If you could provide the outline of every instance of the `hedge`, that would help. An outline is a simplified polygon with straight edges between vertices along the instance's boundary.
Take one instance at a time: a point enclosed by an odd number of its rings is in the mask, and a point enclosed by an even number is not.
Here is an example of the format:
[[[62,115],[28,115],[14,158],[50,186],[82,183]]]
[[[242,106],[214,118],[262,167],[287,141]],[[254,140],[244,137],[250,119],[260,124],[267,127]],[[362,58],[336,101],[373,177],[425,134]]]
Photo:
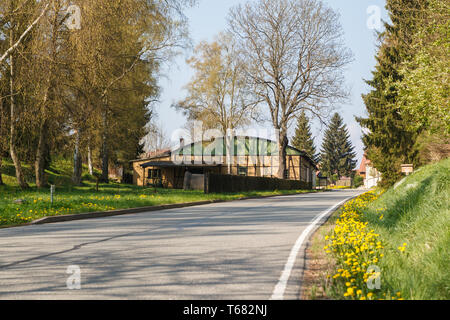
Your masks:
[[[312,183],[308,183],[303,181],[291,180],[285,180],[274,178],[227,175],[211,173],[205,174],[205,193],[234,193],[238,192],[261,191],[286,190],[312,190]]]

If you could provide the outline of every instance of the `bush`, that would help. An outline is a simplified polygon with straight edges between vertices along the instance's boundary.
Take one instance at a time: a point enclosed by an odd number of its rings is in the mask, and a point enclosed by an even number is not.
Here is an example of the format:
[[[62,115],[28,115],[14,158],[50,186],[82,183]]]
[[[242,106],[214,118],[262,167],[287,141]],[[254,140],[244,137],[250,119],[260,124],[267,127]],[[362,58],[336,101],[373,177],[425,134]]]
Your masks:
[[[95,176],[88,173],[84,174],[82,177],[82,181],[96,182],[96,178]]]
[[[353,180],[353,186],[354,188],[358,188],[362,186],[363,184],[364,186],[364,180],[362,176],[358,175],[356,175]]]
[[[312,189],[312,183],[302,182],[304,181],[289,180],[285,180],[274,178],[241,176],[214,174],[210,173],[205,176],[205,193],[233,193],[237,192],[260,191],[287,190],[308,190]]]

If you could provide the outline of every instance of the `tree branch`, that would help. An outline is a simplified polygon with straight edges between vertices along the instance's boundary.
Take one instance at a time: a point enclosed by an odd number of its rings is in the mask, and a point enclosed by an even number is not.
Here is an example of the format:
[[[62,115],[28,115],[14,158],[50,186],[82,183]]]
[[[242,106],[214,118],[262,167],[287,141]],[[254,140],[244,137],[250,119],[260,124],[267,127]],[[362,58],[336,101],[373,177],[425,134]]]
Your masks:
[[[42,11],[38,18],[27,28],[14,45],[9,48],[3,55],[0,59],[0,64],[12,54],[17,48],[21,43],[23,40],[39,22],[43,16],[44,16],[47,11],[49,7],[49,4],[47,4]]]

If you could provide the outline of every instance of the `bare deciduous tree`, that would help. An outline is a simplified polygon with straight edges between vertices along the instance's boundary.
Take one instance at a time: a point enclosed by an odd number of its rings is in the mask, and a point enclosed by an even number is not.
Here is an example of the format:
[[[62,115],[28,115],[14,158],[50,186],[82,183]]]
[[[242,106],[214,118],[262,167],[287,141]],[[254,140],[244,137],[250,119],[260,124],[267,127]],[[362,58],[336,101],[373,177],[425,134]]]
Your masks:
[[[141,141],[143,148],[145,152],[152,152],[170,148],[171,146],[171,142],[169,137],[162,124],[159,124],[154,121],[150,121],[152,122],[148,123],[146,128],[148,133]]]
[[[188,94],[187,98],[176,105],[177,108],[183,110],[190,120],[202,121],[205,129],[219,129],[225,135],[228,130],[233,130],[249,123],[259,101],[252,95],[248,80],[243,72],[244,66],[233,39],[229,34],[221,33],[213,43],[201,42],[196,48],[195,55],[187,61],[196,72],[192,80],[186,87]]]
[[[261,0],[231,9],[229,19],[229,28],[234,35],[246,60],[245,69],[255,88],[254,94],[259,98],[263,99],[269,110],[274,129],[279,130],[279,151],[280,163],[278,176],[283,179],[286,166],[286,148],[288,144],[287,132],[291,120],[295,118],[301,110],[307,110],[322,121],[329,115],[334,103],[343,100],[348,94],[343,86],[344,80],[343,69],[352,59],[351,53],[343,44],[343,33],[338,14],[318,0]]]

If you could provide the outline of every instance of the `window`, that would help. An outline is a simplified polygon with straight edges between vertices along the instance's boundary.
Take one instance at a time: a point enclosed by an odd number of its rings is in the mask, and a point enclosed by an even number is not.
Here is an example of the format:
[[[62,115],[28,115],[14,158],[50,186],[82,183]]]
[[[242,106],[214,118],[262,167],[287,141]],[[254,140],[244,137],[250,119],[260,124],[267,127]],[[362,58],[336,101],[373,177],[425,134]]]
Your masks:
[[[246,167],[238,167],[238,175],[241,176],[247,176],[248,174],[248,168]]]
[[[151,179],[157,179],[161,178],[161,170],[159,169],[151,169],[153,170],[149,170],[148,174],[148,178]]]

